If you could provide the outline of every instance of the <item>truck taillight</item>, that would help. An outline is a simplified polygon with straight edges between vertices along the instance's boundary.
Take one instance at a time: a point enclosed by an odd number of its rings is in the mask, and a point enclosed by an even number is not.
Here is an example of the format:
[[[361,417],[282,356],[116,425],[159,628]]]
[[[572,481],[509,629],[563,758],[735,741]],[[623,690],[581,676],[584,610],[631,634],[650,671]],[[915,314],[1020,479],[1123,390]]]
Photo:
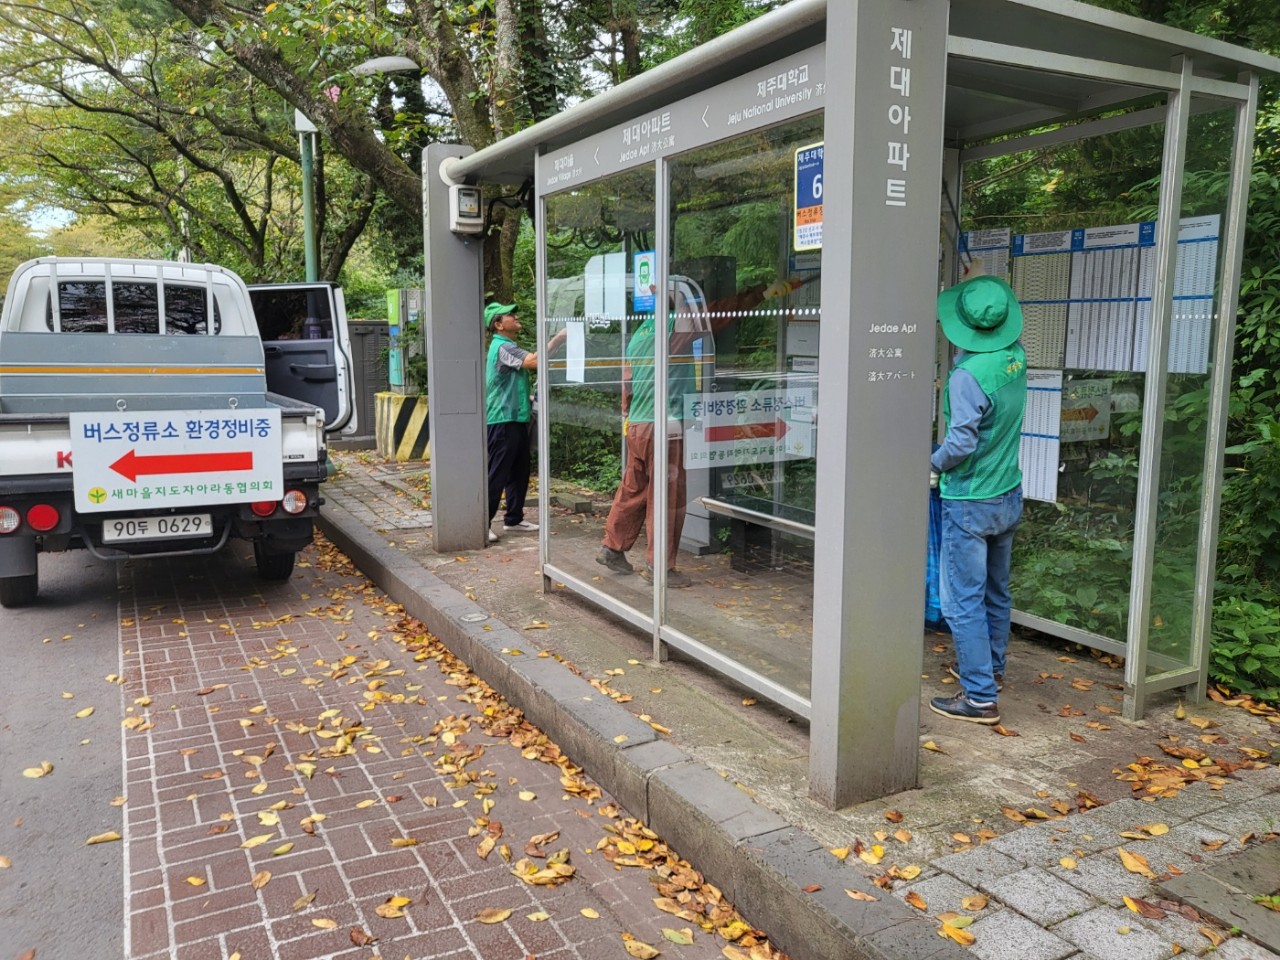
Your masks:
[[[296,489],[292,489],[287,491],[280,503],[285,512],[294,515],[299,514],[306,509],[308,502],[307,494],[304,491]]]
[[[0,506],[0,534],[8,534],[17,530],[21,523],[21,517],[18,511],[11,507],[7,506]]]
[[[257,516],[265,518],[271,516],[275,511],[278,504],[274,501],[259,501],[251,503],[251,510]]]
[[[35,530],[42,533],[50,531],[56,528],[60,521],[60,514],[57,508],[50,504],[42,503],[30,507],[27,512],[27,523]]]

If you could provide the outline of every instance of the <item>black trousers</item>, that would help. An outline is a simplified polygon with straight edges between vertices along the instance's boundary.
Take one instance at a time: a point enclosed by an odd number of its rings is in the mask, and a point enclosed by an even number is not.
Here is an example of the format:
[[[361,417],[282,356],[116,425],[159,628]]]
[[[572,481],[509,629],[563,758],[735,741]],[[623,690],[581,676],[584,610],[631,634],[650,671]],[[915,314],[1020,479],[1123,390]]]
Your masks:
[[[531,424],[518,422],[488,424],[488,502],[490,523],[496,514],[504,493],[506,501],[504,524],[511,527],[523,521],[531,467]]]

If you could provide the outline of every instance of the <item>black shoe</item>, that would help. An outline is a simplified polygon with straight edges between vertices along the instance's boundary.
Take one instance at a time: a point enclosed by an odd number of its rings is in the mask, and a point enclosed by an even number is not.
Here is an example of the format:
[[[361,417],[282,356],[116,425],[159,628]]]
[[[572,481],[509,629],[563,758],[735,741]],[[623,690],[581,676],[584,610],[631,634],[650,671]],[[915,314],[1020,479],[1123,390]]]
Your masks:
[[[956,719],[987,725],[995,725],[1000,723],[1000,715],[996,703],[978,703],[971,700],[963,692],[949,698],[933,698],[930,702],[930,709],[935,713]]]
[[[632,574],[634,570],[633,566],[628,562],[623,552],[602,545],[596,558],[596,562],[620,574]]]
[[[944,670],[959,682],[961,678],[955,663],[950,662],[943,664]],[[995,685],[998,692],[1003,692],[1003,674],[994,674]]]

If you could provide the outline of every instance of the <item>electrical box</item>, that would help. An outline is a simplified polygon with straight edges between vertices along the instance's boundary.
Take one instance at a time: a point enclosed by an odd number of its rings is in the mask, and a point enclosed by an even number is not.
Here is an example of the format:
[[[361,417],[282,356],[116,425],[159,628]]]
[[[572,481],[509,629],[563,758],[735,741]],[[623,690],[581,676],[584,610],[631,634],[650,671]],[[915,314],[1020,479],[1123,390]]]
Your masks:
[[[450,231],[459,234],[476,234],[483,230],[484,220],[481,189],[476,186],[460,185],[456,184],[449,187],[449,203]]]

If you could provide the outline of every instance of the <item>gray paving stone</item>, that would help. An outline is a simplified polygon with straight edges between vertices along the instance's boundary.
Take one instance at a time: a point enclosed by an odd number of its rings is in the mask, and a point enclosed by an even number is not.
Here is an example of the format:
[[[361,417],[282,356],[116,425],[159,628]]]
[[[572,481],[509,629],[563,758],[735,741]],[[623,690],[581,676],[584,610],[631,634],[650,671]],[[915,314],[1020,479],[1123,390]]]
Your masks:
[[[1190,956],[1202,951],[1210,945],[1210,941],[1199,932],[1200,926],[1217,927],[1207,918],[1196,924],[1170,908],[1166,917],[1159,920],[1148,919],[1128,911],[1129,917],[1163,938],[1179,945]],[[1155,905],[1162,906],[1170,901],[1159,901]],[[1208,956],[1217,960],[1218,954],[1212,953]],[[1220,931],[1225,936],[1225,931]]]
[[[1077,867],[1071,871],[1060,866],[1050,867],[1049,873],[1100,900],[1113,904],[1121,904],[1123,896],[1151,897],[1151,885],[1143,876],[1129,872],[1121,863],[1117,853],[1109,851],[1077,860]]]
[[[1216,810],[1197,818],[1198,821],[1209,827],[1237,838],[1251,832],[1261,835],[1273,831],[1280,831],[1280,803],[1274,795],[1265,794],[1246,802]]]
[[[1097,904],[1093,898],[1075,887],[1037,867],[1030,867],[1025,870],[996,879],[984,885],[984,891],[1034,922],[1048,926],[1070,917],[1087,912]]]
[[[1189,819],[1195,814],[1179,815],[1172,811],[1165,813],[1168,808],[1161,808],[1161,816],[1156,816],[1157,806],[1156,802],[1147,802],[1131,799],[1122,799],[1090,810],[1080,815],[1082,819],[1100,824],[1102,829],[1108,826],[1117,831],[1131,829],[1138,825],[1156,820],[1168,823]],[[1091,832],[1088,828],[1082,827],[1087,832]]]
[[[1215,949],[1209,956],[1216,960],[1280,960],[1280,956],[1242,937],[1234,937]]]
[[[1055,864],[1064,856],[1075,855],[1073,851],[1097,852],[1119,842],[1114,831],[1106,827],[1099,829],[1096,823],[1078,818],[1071,818],[1061,821],[1055,821],[1022,828],[988,842],[987,846],[1029,865],[1046,867]]]
[[[1272,765],[1259,770],[1240,771],[1237,775],[1246,784],[1265,790],[1275,791],[1280,788],[1280,766]]]
[[[1025,865],[1017,860],[990,848],[987,843],[973,850],[948,855],[933,861],[933,866],[952,875],[974,887],[980,887],[982,883],[1023,869]]]
[[[1153,804],[1152,820],[1141,822],[1164,822],[1172,824],[1174,820],[1185,820],[1194,818],[1209,811],[1218,809],[1232,802],[1232,794],[1226,789],[1218,791],[1212,790],[1205,784],[1193,784],[1178,792],[1174,797],[1160,799]]]
[[[1136,923],[1131,912],[1107,906],[1101,906],[1082,915],[1061,922],[1052,929],[1055,934],[1071,942],[1098,960],[1163,960],[1175,954],[1174,944]],[[1119,933],[1126,928],[1128,933]]]
[[[1229,835],[1210,828],[1199,822],[1192,821],[1172,827],[1168,833],[1147,842],[1138,841],[1131,844],[1127,849],[1142,853],[1148,860],[1153,871],[1158,874],[1169,872],[1171,867],[1184,873],[1189,872],[1199,865],[1221,857],[1240,848]],[[1225,841],[1217,851],[1206,850],[1201,841],[1215,842]]]
[[[894,891],[894,895],[903,900],[908,893],[914,891],[923,899],[928,908],[928,913],[935,916],[944,912],[952,911],[977,918],[987,916],[999,910],[999,904],[993,900],[988,900],[988,906],[977,912],[967,908],[961,903],[964,899],[980,895],[979,891],[957,879],[945,874],[940,874],[932,878],[918,881]]]
[[[1011,911],[1002,911],[977,921],[969,928],[976,941],[968,950],[979,960],[1063,960],[1074,955],[1077,949],[1075,945],[1056,936],[1038,925]]]

